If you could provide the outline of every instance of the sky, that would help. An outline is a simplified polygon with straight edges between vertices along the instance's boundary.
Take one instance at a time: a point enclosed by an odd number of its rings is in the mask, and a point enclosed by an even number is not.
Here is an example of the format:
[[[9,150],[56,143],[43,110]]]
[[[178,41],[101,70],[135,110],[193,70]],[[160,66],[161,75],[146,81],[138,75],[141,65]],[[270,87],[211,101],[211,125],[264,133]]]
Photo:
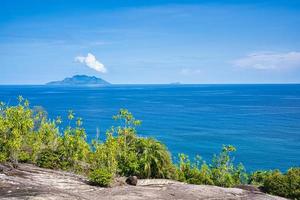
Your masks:
[[[190,84],[263,83],[300,83],[300,0],[267,0],[263,1],[249,0],[197,1],[193,0],[175,1],[167,0],[163,1],[153,0],[144,1],[114,0],[107,1],[95,0],[1,0],[0,11],[0,84],[43,84],[50,81],[59,80],[78,74],[84,74],[100,77],[112,83],[121,84],[163,84],[177,82]]]

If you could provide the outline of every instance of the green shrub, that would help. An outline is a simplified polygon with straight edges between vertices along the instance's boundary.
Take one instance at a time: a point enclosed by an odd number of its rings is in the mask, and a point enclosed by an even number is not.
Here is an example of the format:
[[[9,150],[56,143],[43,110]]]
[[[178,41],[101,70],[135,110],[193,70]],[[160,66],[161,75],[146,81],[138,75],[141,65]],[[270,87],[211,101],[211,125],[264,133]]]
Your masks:
[[[8,159],[13,163],[17,163],[19,158],[19,154],[21,150],[24,139],[29,134],[30,134],[32,129],[34,125],[34,122],[32,118],[32,112],[29,106],[29,102],[26,100],[24,101],[23,97],[20,96],[18,97],[19,103],[17,106],[6,106],[1,102],[0,111],[0,148],[3,153],[8,155]]]
[[[0,163],[3,163],[7,161],[8,157],[6,153],[4,152],[0,152]]]
[[[118,171],[119,175],[124,176],[138,175],[139,173],[139,160],[137,156],[137,153],[133,150],[129,150],[125,151],[121,151],[121,152],[117,157],[118,167]]]
[[[263,186],[265,192],[276,195],[282,196],[286,196],[289,192],[289,187],[287,177],[282,174],[281,173],[279,170],[275,170],[275,171],[265,178]]]
[[[177,174],[169,152],[165,146],[157,140],[150,138],[141,138],[137,136],[136,128],[141,122],[135,119],[131,113],[124,109],[121,109],[117,116],[113,116],[114,119],[119,121],[120,126],[114,127],[107,131],[107,137],[105,142],[93,141],[93,147],[94,151],[91,155],[90,162],[93,168],[105,168],[112,172],[122,176],[129,176],[134,175],[140,178],[170,178]]]
[[[100,169],[104,168],[108,170],[109,170],[109,172],[113,174],[117,173],[117,169],[118,165],[117,157],[119,146],[117,140],[112,136],[111,132],[107,131],[107,137],[106,142],[102,143],[99,141],[94,140],[93,143],[93,153],[92,151],[89,157],[89,162],[91,166],[92,169]]]
[[[139,167],[139,177],[144,178],[171,178],[173,172],[172,171],[173,165],[170,154],[165,145],[154,139],[150,138],[138,138],[136,144],[136,148],[137,156]]]
[[[21,151],[19,154],[19,161],[25,163],[25,162],[29,162],[30,160],[30,154],[29,153],[25,151]]]
[[[212,179],[215,185],[223,187],[231,187],[246,182],[247,176],[244,168],[242,164],[235,166],[233,162],[234,159],[231,157],[231,153],[235,152],[236,150],[235,146],[229,145],[223,145],[222,151],[219,155],[215,155],[213,158],[211,166],[212,175]]]
[[[43,168],[58,169],[62,168],[63,162],[62,164],[61,155],[59,152],[53,151],[49,149],[47,149],[43,151],[39,154],[37,161],[37,164],[38,166]]]
[[[178,179],[179,181],[183,181],[192,184],[213,184],[212,180],[211,179],[211,171],[207,164],[203,162],[202,166],[201,163],[201,158],[198,156],[196,157],[194,163],[190,161],[187,155],[183,154],[179,154],[179,158],[178,175]]]
[[[259,170],[260,171],[256,171],[251,174],[250,173],[249,183],[255,185],[259,186],[263,186],[265,179],[273,172],[269,171],[265,171]]]
[[[87,143],[86,138],[86,134],[85,129],[81,127],[82,123],[82,122],[81,118],[77,118],[76,123],[76,127],[74,128],[70,126],[67,127],[64,131],[63,136],[60,137],[58,141],[58,145],[57,150],[61,153],[62,157],[61,158],[64,162],[64,169],[70,170],[75,172],[82,173],[86,170],[83,164],[82,166],[82,163],[84,163],[88,162],[88,156],[90,153],[90,145]],[[71,123],[73,118],[74,118],[74,113],[71,111],[69,111],[69,123]]]
[[[289,185],[289,194],[286,196],[292,199],[300,199],[300,168],[290,168],[286,174]]]
[[[263,174],[266,174],[259,178],[263,178],[263,190],[266,192],[271,194],[289,198],[294,199],[300,199],[300,168],[290,168],[286,174],[282,174],[279,170],[269,171]]]
[[[193,184],[200,184],[215,185],[225,187],[230,187],[241,184],[247,182],[247,175],[244,168],[242,164],[235,166],[232,161],[234,159],[230,157],[230,153],[235,151],[235,148],[230,145],[228,146],[223,146],[221,153],[219,155],[215,155],[212,161],[212,165],[207,165],[206,163],[201,161],[200,157],[196,157],[195,161],[191,162],[187,156],[183,154],[180,154],[179,157],[180,162],[177,170],[178,174],[178,180]]]
[[[89,180],[92,184],[104,187],[108,187],[112,181],[113,176],[111,172],[107,169],[104,168],[100,169],[96,169],[91,171],[89,175]]]

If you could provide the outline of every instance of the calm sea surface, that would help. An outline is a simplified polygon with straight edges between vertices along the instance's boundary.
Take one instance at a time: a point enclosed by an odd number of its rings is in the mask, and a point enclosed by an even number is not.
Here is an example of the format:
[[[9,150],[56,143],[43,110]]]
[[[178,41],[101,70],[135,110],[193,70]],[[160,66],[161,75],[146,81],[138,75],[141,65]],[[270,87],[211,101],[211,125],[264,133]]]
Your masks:
[[[291,166],[300,166],[300,85],[131,85],[122,85],[100,88],[71,88],[40,86],[0,86],[0,100],[12,105],[16,104],[16,96],[21,95],[30,100],[31,105],[40,105],[46,109],[50,117],[61,116],[65,119],[69,109],[73,109],[76,114],[84,119],[84,125],[90,139],[96,135],[96,127],[100,129],[100,134],[104,135],[106,129],[115,124],[111,117],[121,108],[128,108],[137,118],[142,120],[142,125],[138,130],[140,135],[154,137],[165,143],[175,157],[180,151],[193,157],[197,154],[201,155],[205,160],[209,161],[214,153],[218,153],[223,144],[231,144],[236,146],[235,160],[244,164],[248,171],[259,169],[266,169],[277,168],[284,170]]]

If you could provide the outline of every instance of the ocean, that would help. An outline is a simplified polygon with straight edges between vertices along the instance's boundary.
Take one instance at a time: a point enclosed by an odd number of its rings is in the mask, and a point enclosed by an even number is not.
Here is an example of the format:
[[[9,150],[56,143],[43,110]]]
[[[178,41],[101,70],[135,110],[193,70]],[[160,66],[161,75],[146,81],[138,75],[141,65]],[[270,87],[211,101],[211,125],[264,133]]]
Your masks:
[[[0,100],[11,105],[15,105],[18,94],[29,100],[32,106],[39,105],[47,110],[49,117],[61,116],[66,124],[67,111],[72,109],[78,117],[82,117],[88,136],[89,140],[95,136],[98,128],[103,139],[106,129],[113,125],[119,125],[111,118],[121,108],[125,108],[132,112],[136,118],[142,120],[142,126],[137,129],[140,136],[153,137],[165,143],[174,158],[180,153],[185,153],[192,159],[195,155],[199,155],[209,163],[214,153],[218,153],[221,149],[223,144],[233,144],[238,150],[234,154],[235,162],[242,162],[248,171],[263,169],[275,169],[285,170],[293,166],[300,166],[300,84],[289,84],[271,85],[115,85],[107,87],[86,87],[72,88],[48,86],[0,86]]]

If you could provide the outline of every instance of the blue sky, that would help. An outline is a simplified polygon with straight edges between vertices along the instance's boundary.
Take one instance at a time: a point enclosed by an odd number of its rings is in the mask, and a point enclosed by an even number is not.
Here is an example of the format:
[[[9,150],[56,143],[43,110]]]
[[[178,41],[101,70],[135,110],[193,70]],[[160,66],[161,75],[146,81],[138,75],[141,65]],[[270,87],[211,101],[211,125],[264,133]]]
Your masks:
[[[139,1],[113,0],[109,1],[43,0],[2,0],[0,8],[0,84],[41,84],[54,80],[59,80],[77,74],[95,75],[113,83],[135,84],[140,83],[169,83],[173,82],[192,83],[300,83],[300,1],[258,1],[254,0],[248,1],[194,1]]]

